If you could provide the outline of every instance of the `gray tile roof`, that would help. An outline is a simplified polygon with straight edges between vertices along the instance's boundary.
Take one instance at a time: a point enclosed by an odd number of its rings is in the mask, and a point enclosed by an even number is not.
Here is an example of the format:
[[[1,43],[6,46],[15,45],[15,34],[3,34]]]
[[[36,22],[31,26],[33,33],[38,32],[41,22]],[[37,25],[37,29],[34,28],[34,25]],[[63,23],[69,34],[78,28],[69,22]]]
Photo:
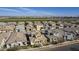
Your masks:
[[[6,44],[17,42],[27,42],[26,36],[22,33],[20,32],[12,32],[10,36],[6,42]]]

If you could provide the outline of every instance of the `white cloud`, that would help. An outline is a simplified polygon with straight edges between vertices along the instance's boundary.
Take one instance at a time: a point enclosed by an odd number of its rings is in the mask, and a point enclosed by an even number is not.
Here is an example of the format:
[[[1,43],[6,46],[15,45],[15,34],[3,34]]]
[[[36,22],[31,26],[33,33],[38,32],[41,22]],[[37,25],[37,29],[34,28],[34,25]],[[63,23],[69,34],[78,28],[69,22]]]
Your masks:
[[[34,10],[30,8],[20,8],[20,9],[25,11],[25,13],[24,11],[25,15],[38,16],[46,16],[51,15],[53,14],[48,12],[37,10],[34,9]]]
[[[11,13],[8,15],[12,15],[11,14],[13,15],[24,16],[49,16],[53,14],[46,11],[42,11],[29,8],[19,7],[18,9],[18,6],[16,10],[16,8],[0,8],[0,10],[4,10],[6,12]]]

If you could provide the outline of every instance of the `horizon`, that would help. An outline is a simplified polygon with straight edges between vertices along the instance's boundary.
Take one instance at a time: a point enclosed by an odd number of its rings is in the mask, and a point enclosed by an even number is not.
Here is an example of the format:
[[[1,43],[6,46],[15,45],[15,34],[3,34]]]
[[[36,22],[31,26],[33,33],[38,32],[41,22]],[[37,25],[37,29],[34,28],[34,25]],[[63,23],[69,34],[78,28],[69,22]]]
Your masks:
[[[0,7],[0,16],[61,16],[59,17],[63,16],[62,17],[68,16],[75,17],[79,16],[79,7]]]

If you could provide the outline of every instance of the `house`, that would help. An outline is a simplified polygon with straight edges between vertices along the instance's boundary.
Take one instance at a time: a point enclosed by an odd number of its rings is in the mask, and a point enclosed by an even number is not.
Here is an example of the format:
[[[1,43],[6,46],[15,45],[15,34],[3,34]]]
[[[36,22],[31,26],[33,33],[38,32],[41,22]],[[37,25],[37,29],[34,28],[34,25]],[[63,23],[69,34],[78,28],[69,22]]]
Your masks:
[[[68,41],[75,40],[76,36],[73,32],[65,32],[64,37],[65,42],[67,39]]]
[[[18,25],[24,25],[26,23],[24,22],[18,22]]]
[[[15,25],[6,25],[5,28],[6,31],[14,31],[15,29]]]
[[[73,25],[70,27],[74,28],[78,26],[76,24],[71,24]]]
[[[4,32],[0,33],[0,49],[4,48],[5,42],[9,36],[10,36],[11,32]]]
[[[14,23],[12,22],[8,23],[10,22],[6,23],[0,23],[0,32],[12,31],[14,31],[15,27],[15,21]],[[12,23],[12,24],[11,25],[11,23]]]
[[[29,37],[31,44],[31,45],[35,45],[42,46],[46,44],[47,44],[47,39],[44,35],[39,32],[35,32],[37,33],[32,33],[30,37],[29,35]]]
[[[60,24],[59,29],[64,28],[64,24]]]
[[[28,24],[24,27],[27,29],[24,30],[28,31],[26,32],[36,30],[33,24]]]
[[[10,36],[9,36],[5,42],[5,46],[6,48],[10,48],[18,46],[27,46],[27,39],[24,33],[20,32],[11,32]]]
[[[54,22],[53,21],[51,29],[56,29],[56,23]]]
[[[17,25],[17,23],[15,22],[7,22],[7,25]]]
[[[55,43],[58,42],[56,43],[64,41],[63,39],[64,31],[59,29],[54,29],[56,30],[46,30],[45,35],[48,40],[46,40],[50,43]]]
[[[52,31],[54,32],[54,36],[61,37],[63,37],[64,33],[65,32],[61,29],[56,29]]]
[[[33,25],[33,23],[34,22],[30,21],[25,22],[29,24],[29,25]]]
[[[26,33],[24,24],[20,24],[22,25],[17,25],[15,29],[17,33],[18,32]]]
[[[0,26],[4,26],[8,23],[3,22],[0,22]]]
[[[44,25],[48,23],[47,21],[42,21],[43,26]]]
[[[36,21],[35,23],[34,21],[34,26],[36,27],[37,31],[41,31],[40,30],[45,28],[42,27],[44,27],[42,23],[40,21]]]
[[[37,30],[39,30],[44,29],[42,24],[38,24],[40,25],[36,25]]]
[[[6,28],[5,30],[6,23],[4,22],[0,22],[0,32],[6,32]]]

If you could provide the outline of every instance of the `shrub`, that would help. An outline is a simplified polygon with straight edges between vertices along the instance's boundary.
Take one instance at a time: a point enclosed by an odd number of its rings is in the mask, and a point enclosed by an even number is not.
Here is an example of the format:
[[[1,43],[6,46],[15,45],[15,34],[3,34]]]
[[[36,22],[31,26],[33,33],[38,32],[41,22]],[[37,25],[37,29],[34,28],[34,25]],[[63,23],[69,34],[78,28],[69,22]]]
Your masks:
[[[18,49],[27,49],[27,46],[19,46]]]
[[[16,47],[11,48],[7,49],[7,51],[15,51],[19,49]]]
[[[21,49],[27,49],[27,46],[19,46],[15,47],[7,49],[7,51],[15,51]]]
[[[38,45],[31,45],[32,48],[41,47]]]

